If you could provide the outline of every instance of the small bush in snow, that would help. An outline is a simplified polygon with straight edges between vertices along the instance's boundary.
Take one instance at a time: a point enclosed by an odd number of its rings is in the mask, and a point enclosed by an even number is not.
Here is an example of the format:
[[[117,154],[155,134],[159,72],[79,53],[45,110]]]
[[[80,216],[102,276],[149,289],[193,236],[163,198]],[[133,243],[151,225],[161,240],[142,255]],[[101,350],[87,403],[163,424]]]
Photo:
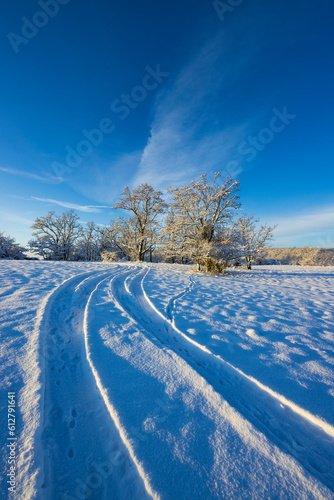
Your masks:
[[[109,251],[103,251],[101,254],[102,261],[105,262],[113,262],[119,259],[118,258],[117,252]]]

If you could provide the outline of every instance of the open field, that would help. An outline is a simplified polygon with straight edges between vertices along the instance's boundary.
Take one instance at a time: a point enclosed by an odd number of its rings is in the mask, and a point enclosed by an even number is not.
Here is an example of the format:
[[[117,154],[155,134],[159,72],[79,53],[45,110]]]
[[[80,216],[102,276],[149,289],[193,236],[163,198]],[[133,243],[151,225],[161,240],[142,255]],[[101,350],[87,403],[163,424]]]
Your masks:
[[[265,498],[270,499],[334,499],[334,267],[257,266],[251,271],[235,269],[220,277],[195,274],[191,267],[175,265],[1,261],[0,265],[1,337],[1,493],[7,499],[7,391],[15,393],[17,449],[16,499],[142,499],[146,498],[179,499]]]

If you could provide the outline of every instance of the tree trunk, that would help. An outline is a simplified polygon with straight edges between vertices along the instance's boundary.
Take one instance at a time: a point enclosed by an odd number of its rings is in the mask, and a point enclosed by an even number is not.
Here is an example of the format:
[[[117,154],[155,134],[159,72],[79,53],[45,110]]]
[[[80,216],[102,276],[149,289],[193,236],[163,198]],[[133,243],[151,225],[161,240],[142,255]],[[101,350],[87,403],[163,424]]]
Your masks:
[[[144,261],[143,247],[144,247],[143,241],[141,241],[139,245],[138,252],[138,260],[140,261]]]

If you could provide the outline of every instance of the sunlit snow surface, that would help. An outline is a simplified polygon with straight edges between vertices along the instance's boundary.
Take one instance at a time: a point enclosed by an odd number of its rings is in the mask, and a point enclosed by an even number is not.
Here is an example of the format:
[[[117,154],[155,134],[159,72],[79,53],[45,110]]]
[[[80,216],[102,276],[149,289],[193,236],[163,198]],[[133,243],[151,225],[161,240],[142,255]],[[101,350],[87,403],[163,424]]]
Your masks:
[[[1,498],[70,500],[77,499],[219,499],[334,498],[334,286],[334,267],[262,266],[251,271],[231,270],[224,276],[210,277],[191,272],[191,267],[175,265],[62,263],[1,261],[0,265],[1,351]],[[15,497],[7,493],[7,391],[16,391],[16,424],[18,468]]]

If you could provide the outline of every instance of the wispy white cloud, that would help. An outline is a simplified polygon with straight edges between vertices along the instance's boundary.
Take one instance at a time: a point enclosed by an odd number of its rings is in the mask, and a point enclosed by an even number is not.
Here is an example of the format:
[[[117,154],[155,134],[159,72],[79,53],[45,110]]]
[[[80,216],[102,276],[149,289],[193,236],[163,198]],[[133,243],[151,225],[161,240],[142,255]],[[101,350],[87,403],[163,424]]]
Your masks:
[[[274,222],[278,224],[276,231],[277,236],[285,235],[286,236],[295,234],[299,232],[314,232],[321,231],[325,228],[334,228],[334,205],[324,207],[318,209],[314,212],[307,212],[300,214],[293,215],[288,217],[278,218]]]
[[[26,178],[52,184],[59,184],[62,180],[61,178],[57,178],[48,174],[46,175],[48,176],[43,176],[26,171],[5,167],[1,167],[0,165],[0,171],[13,175],[20,177]]]
[[[122,154],[107,162],[98,158],[94,159],[94,163],[82,167],[79,171],[74,171],[68,181],[71,187],[77,192],[90,199],[98,200],[104,203],[113,204],[125,186],[131,184],[131,180],[139,165],[142,151],[136,151]]]
[[[101,209],[107,208],[111,208],[107,206],[82,205],[80,205],[75,203],[69,202],[65,202],[57,200],[47,198],[43,198],[33,197],[32,195],[31,199],[37,201],[59,206],[70,209],[86,212],[96,213],[101,212]]]
[[[150,134],[141,150],[121,153],[107,163],[104,159],[96,158],[72,173],[68,180],[71,187],[87,197],[113,203],[125,185],[133,186],[146,182],[164,191],[171,184],[176,185],[186,182],[204,172],[224,171],[229,161],[235,159],[237,149],[240,144],[254,128],[254,122],[269,110],[256,109],[253,116],[248,115],[246,120],[232,124],[231,116],[223,115],[224,103],[228,105],[232,94],[235,98],[235,88],[243,83],[243,75],[258,52],[261,41],[255,41],[253,45],[245,41],[247,35],[241,23],[238,33],[234,31],[227,35],[224,31],[214,36],[206,43],[194,49],[193,56],[178,73],[171,72],[161,93],[157,95],[152,115]],[[89,173],[89,182],[85,172]],[[217,114],[217,106],[221,107]]]
[[[243,72],[248,65],[256,48],[250,46],[247,54],[243,53],[240,57],[231,59],[231,40],[221,33],[207,43],[190,63],[184,67],[170,87],[158,96],[149,139],[143,152],[137,174],[133,180],[133,184],[148,182],[157,187],[163,188],[172,183],[176,184],[185,181],[201,172],[223,170],[228,162],[233,156],[233,152],[244,138],[253,120],[231,126],[228,119],[216,122],[216,107],[225,91],[237,84]]]
[[[7,222],[14,222],[20,225],[29,227],[32,225],[33,221],[32,219],[29,219],[25,217],[20,216],[14,213],[4,209],[0,209],[1,215],[1,220],[3,220]]]
[[[323,207],[318,207],[311,211],[301,213],[297,213],[290,216],[281,217],[277,216],[272,217],[271,222],[278,225],[274,233],[275,239],[275,245],[290,245],[296,246],[299,242],[304,240],[313,241],[313,246],[320,247],[328,247],[333,245],[334,241],[334,205],[328,205]]]
[[[99,227],[106,227],[109,225],[105,224],[97,223],[95,221],[95,225]],[[85,221],[79,220],[78,223],[82,225],[86,225],[91,221]]]
[[[221,31],[204,44],[194,48],[192,57],[183,66],[179,72],[171,73],[162,90],[157,96],[153,110],[150,134],[141,151],[128,151],[107,162],[97,158],[72,173],[68,181],[72,188],[84,195],[109,203],[113,203],[126,183],[132,187],[145,182],[152,184],[156,188],[164,190],[170,185],[177,185],[186,182],[204,172],[225,171],[228,162],[236,159],[238,147],[254,129],[254,125],[269,109],[260,109],[254,103],[254,112],[246,114],[246,118],[235,122],[232,111],[224,113],[229,107],[231,99],[236,99],[238,94],[235,90],[242,87],[245,73],[258,53],[263,43],[260,35],[253,43],[249,43],[247,32],[243,22],[239,22],[238,27],[229,33]],[[88,182],[85,174],[86,170],[90,173]],[[233,173],[226,170],[226,175]]]

